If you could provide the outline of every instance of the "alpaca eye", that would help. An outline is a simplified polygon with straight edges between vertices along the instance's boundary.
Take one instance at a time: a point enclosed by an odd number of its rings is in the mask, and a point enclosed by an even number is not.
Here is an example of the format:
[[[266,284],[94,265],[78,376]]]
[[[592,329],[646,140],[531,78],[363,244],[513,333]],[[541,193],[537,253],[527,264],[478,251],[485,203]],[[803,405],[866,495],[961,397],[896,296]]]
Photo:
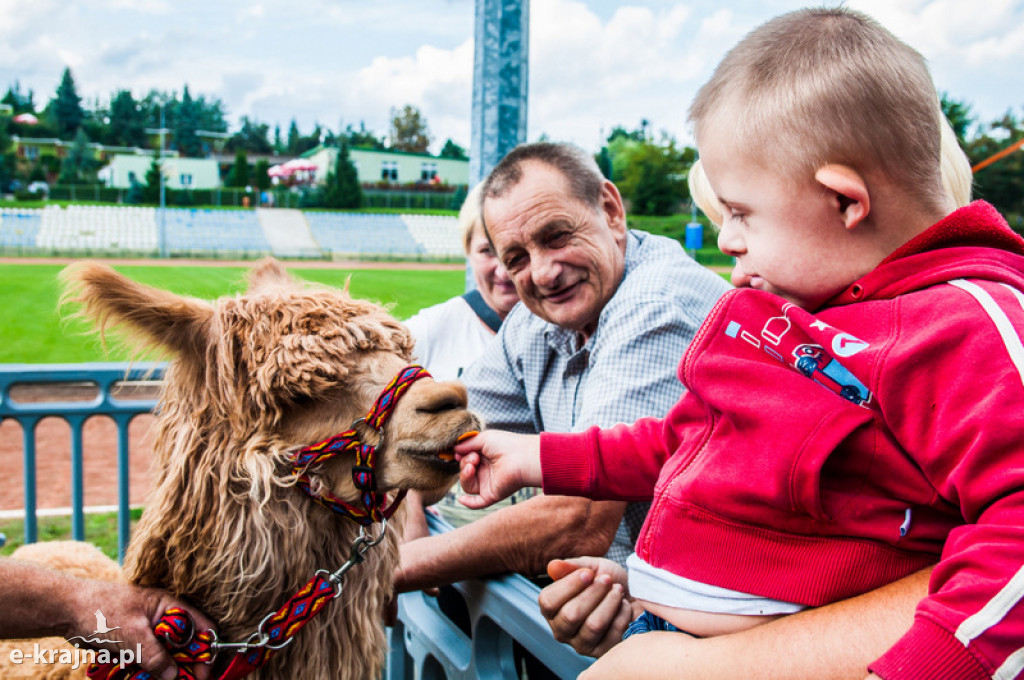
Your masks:
[[[425,404],[421,404],[416,409],[418,413],[431,414],[436,414],[457,409],[465,405],[455,396],[447,396]]]

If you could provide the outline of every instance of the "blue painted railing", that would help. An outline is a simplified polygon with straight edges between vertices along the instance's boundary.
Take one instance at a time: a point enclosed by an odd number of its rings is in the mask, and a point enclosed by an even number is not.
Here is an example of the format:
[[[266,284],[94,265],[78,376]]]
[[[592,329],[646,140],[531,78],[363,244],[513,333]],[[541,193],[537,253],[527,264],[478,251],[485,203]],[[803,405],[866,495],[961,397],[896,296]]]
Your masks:
[[[520,576],[457,583],[448,591],[449,601],[454,598],[465,611],[461,628],[442,610],[437,599],[416,592],[400,596],[398,623],[391,630],[387,680],[422,680],[445,678],[452,680],[514,680],[522,676],[518,667],[524,654],[532,655],[559,678],[575,678],[591,662],[553,639],[537,605],[538,587]],[[86,420],[96,415],[112,417],[118,429],[118,523],[119,553],[122,558],[130,534],[128,426],[133,418],[156,407],[153,400],[119,399],[113,394],[117,384],[160,380],[165,366],[152,363],[131,364],[97,363],[72,365],[0,365],[0,420],[15,419],[23,429],[24,473],[25,543],[37,541],[36,468],[36,426],[43,418],[56,417],[67,421],[71,429],[72,488],[71,493],[72,535],[77,540],[84,540],[83,465],[82,431]],[[85,401],[40,401],[24,399],[12,400],[10,391],[16,386],[88,384],[96,395]],[[429,515],[430,529],[435,533],[451,528],[441,520]]]
[[[19,423],[23,431],[25,535],[25,543],[37,541],[36,470],[36,426],[43,418],[56,417],[64,420],[69,424],[71,432],[71,499],[72,537],[76,540],[84,540],[83,465],[83,430],[86,420],[94,416],[108,416],[116,423],[118,434],[117,460],[118,490],[118,536],[119,556],[123,559],[130,532],[129,491],[129,445],[128,428],[132,419],[141,414],[151,412],[157,403],[153,400],[121,400],[112,395],[116,385],[130,382],[158,380],[163,376],[164,365],[153,363],[124,364],[111,363],[32,365],[8,364],[0,365],[0,420],[13,419]],[[11,389],[20,385],[80,385],[95,389],[95,398],[81,401],[12,400]]]

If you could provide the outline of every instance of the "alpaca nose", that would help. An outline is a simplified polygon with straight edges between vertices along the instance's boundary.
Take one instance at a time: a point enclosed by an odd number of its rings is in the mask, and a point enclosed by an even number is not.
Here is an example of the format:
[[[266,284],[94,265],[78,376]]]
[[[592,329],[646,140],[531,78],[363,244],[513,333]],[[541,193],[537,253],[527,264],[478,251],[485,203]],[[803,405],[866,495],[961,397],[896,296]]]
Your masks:
[[[467,396],[465,387],[460,383],[451,382],[434,384],[435,389],[425,396],[421,403],[417,404],[417,412],[431,414],[439,414],[444,412],[463,409],[467,408]]]

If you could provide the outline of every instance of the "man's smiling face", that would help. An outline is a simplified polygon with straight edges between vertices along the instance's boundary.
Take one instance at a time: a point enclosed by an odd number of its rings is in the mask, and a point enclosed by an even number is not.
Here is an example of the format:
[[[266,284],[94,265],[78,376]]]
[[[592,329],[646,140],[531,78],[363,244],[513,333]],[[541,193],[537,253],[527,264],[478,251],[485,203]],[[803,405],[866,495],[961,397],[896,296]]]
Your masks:
[[[559,170],[539,161],[523,161],[521,180],[499,197],[486,197],[483,207],[485,222],[499,258],[512,278],[521,300],[535,315],[563,328],[580,332],[586,339],[594,332],[601,312],[616,290],[623,276],[626,229],[625,216],[618,192],[609,181],[603,186],[600,206],[590,206],[572,195],[569,185]]]

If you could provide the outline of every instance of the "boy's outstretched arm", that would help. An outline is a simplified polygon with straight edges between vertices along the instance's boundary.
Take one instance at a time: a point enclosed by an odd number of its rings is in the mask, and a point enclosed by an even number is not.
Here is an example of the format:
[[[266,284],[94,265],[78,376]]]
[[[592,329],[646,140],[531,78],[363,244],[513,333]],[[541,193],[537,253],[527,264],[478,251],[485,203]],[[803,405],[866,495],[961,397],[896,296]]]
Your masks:
[[[459,443],[454,450],[461,464],[460,483],[466,494],[459,499],[462,504],[471,509],[481,509],[505,498],[521,488],[541,485],[542,479],[540,461],[540,438],[536,435],[527,435],[494,430],[485,432]]]

